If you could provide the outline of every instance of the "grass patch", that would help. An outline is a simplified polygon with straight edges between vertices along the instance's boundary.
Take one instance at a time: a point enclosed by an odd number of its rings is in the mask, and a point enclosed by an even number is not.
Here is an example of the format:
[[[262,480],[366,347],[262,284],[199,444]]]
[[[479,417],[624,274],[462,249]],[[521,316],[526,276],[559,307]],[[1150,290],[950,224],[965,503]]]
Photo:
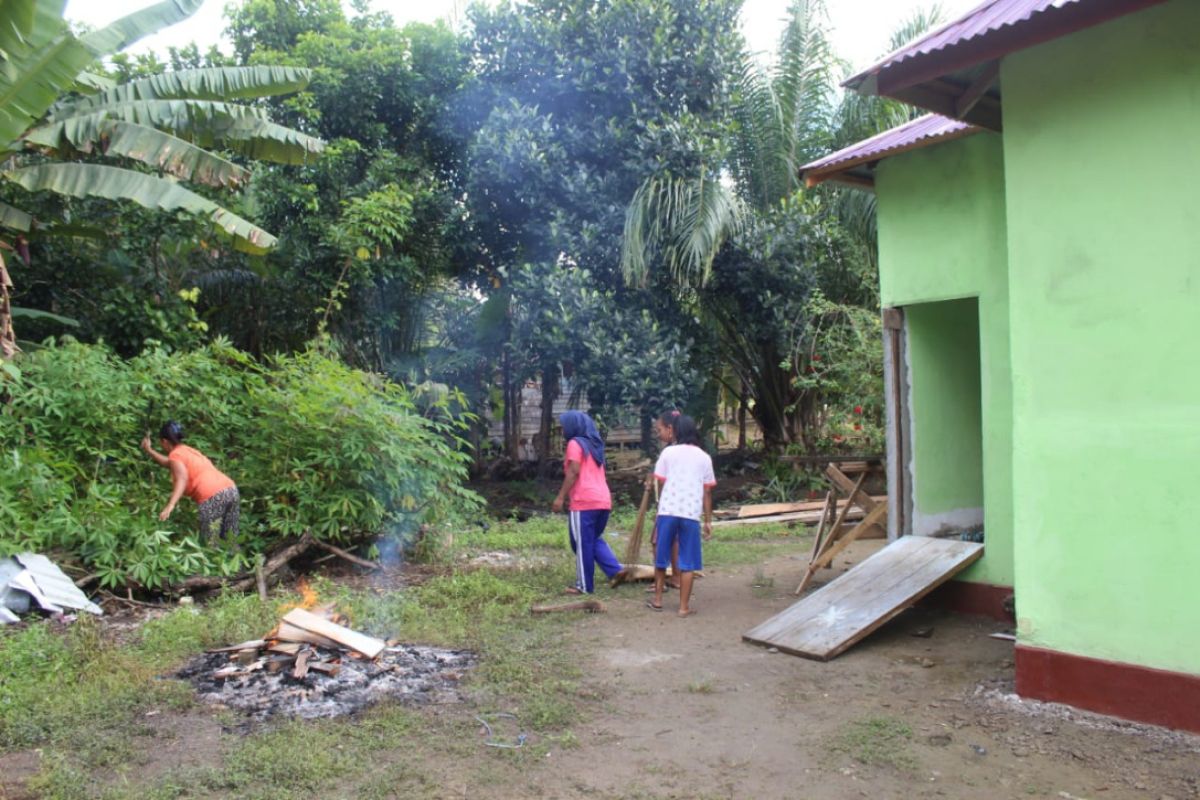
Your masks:
[[[889,717],[871,717],[849,723],[837,738],[834,747],[836,751],[844,753],[864,765],[890,767],[899,771],[911,773],[917,771],[918,763],[907,747],[912,739],[912,729],[901,720]]]

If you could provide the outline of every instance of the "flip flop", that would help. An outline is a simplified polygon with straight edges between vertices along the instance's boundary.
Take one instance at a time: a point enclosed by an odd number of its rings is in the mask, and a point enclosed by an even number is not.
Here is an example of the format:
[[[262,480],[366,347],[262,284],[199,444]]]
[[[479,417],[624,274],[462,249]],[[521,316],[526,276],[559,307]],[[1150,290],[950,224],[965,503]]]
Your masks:
[[[697,613],[695,609],[690,609],[686,612],[682,611],[677,612],[677,617],[684,618],[689,617]]]
[[[563,590],[563,594],[570,595],[580,595],[585,594],[576,587],[568,587]]]
[[[664,584],[664,593],[671,590],[679,588],[670,584]],[[654,594],[655,589],[652,583],[645,591],[648,594]]]
[[[648,599],[645,603],[646,607],[657,612],[661,612],[664,608],[660,605],[655,605],[652,601]]]

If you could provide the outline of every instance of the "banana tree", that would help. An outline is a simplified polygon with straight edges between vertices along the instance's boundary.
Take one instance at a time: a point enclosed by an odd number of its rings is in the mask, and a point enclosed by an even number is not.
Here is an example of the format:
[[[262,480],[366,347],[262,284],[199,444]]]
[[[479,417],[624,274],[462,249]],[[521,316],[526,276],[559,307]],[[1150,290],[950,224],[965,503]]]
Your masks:
[[[321,140],[271,122],[263,109],[237,102],[302,90],[310,79],[308,70],[286,67],[226,67],[169,72],[119,85],[87,69],[98,60],[194,13],[204,0],[163,0],[82,37],[72,34],[63,18],[65,0],[2,0],[0,8],[0,179],[33,192],[46,191],[66,196],[131,201],[150,209],[183,212],[205,217],[240,250],[259,255],[275,245],[275,237],[212,200],[186,187],[185,182],[227,189],[244,188],[250,171],[208,148],[216,147],[239,156],[288,164],[302,163],[323,148]],[[16,350],[8,298],[11,282],[0,265],[0,357],[9,358]],[[37,223],[29,213],[0,202],[0,226],[26,233]],[[96,163],[100,156],[114,163]]]

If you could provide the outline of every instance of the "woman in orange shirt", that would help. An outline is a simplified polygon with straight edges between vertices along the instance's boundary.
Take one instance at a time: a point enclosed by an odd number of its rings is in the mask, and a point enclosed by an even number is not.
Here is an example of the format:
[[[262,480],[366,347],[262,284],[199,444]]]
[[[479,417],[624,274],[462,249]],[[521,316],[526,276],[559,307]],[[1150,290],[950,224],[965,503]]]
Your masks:
[[[219,532],[222,539],[236,547],[240,516],[240,496],[235,483],[215,467],[209,459],[197,450],[183,443],[184,434],[181,424],[170,420],[160,429],[160,443],[166,455],[155,451],[148,434],[141,442],[141,448],[160,465],[172,471],[173,491],[167,504],[159,514],[159,520],[167,520],[184,494],[191,498],[198,504],[201,533],[211,545],[215,537],[214,525],[219,522]]]

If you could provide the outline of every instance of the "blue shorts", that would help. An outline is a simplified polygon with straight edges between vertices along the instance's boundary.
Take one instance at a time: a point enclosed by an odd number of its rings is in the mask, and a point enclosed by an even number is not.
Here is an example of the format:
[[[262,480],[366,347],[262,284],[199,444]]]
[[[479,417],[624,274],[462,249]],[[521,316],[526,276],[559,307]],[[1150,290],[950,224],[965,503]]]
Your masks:
[[[656,523],[657,542],[655,554],[655,568],[665,569],[671,565],[671,557],[672,545],[677,541],[679,546],[678,559],[680,572],[702,570],[702,566],[700,521],[696,520],[671,516],[658,516]]]

